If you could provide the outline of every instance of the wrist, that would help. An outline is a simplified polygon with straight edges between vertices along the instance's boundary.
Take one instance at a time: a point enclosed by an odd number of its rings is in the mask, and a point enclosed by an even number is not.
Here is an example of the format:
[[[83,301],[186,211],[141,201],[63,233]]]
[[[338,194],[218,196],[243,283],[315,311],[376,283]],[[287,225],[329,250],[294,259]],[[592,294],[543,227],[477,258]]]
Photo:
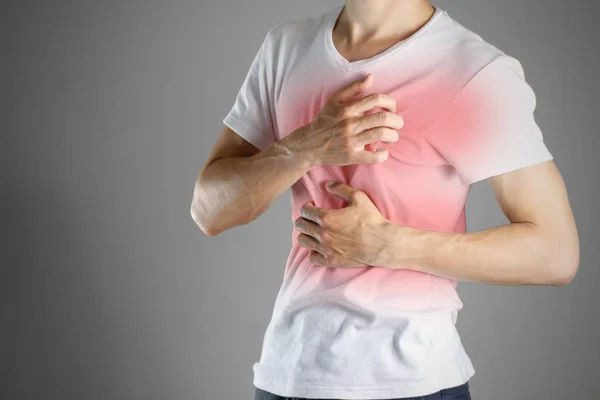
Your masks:
[[[384,241],[383,249],[379,252],[376,265],[392,269],[419,270],[421,259],[423,255],[417,242],[418,230],[413,229],[390,221],[388,221],[382,229]]]
[[[305,137],[309,127],[307,124],[295,130],[277,142],[278,146],[297,162],[303,169],[308,170],[313,167],[319,165],[317,157],[315,156],[315,152],[310,149],[305,148],[303,145],[306,141]]]

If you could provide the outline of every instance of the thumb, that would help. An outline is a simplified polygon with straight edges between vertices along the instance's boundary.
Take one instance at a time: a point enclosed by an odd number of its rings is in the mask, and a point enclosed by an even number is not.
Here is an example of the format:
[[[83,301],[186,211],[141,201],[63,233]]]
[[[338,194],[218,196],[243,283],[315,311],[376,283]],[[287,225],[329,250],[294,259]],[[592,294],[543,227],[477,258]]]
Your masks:
[[[336,181],[329,181],[326,185],[327,191],[332,194],[343,199],[349,203],[351,203],[351,197],[352,193],[358,191],[351,186],[342,182]]]

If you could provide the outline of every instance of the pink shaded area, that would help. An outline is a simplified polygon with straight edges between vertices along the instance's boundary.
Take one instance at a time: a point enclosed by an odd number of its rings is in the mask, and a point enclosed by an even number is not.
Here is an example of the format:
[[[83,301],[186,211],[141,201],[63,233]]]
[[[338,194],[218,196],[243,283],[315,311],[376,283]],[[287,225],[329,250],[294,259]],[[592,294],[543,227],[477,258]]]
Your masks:
[[[378,74],[372,88],[366,93],[385,92],[397,100],[397,113],[403,116],[405,125],[398,132],[401,139],[391,144],[376,142],[365,147],[372,151],[381,145],[389,150],[389,158],[383,163],[371,165],[354,165],[341,167],[327,166],[314,167],[292,186],[292,221],[300,217],[299,210],[304,203],[312,201],[318,207],[333,209],[345,206],[345,201],[325,191],[324,184],[330,180],[341,181],[367,193],[382,215],[391,221],[409,227],[441,232],[466,232],[464,206],[469,188],[461,183],[452,166],[435,149],[423,141],[423,135],[435,117],[454,97],[458,89],[454,84],[440,84],[439,76],[433,77],[431,82],[424,80],[386,90],[385,85],[392,80]],[[371,307],[401,310],[444,309],[460,309],[462,304],[455,290],[456,281],[420,272],[374,266],[362,268],[335,268],[312,265],[308,259],[308,251],[297,244],[298,231],[293,230],[293,247],[287,262],[282,296],[296,303],[341,299],[366,310]],[[435,125],[444,132],[434,132],[437,138],[442,138],[442,145],[453,150],[451,154],[459,154],[464,142],[474,139],[470,134],[484,116],[483,102],[475,96],[462,96],[460,102],[452,103],[452,113],[445,117],[444,126]],[[307,116],[311,121],[327,99],[324,95],[322,104],[315,106],[314,102],[298,103],[297,114]],[[446,82],[456,82],[450,76],[446,73]],[[366,114],[380,111],[376,108]]]

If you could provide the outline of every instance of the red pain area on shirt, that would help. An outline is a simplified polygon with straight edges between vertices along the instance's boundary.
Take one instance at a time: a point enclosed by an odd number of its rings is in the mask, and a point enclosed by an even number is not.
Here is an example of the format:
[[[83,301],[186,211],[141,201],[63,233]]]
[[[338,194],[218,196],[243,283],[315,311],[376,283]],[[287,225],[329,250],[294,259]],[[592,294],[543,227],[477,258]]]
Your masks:
[[[477,148],[488,148],[486,142],[492,139],[486,128],[497,125],[498,114],[492,100],[491,92],[478,82],[470,83],[468,87],[457,87],[459,79],[453,80],[446,74],[447,83],[440,83],[440,77],[433,77],[428,81],[424,79],[405,85],[401,85],[391,88],[384,87],[385,77],[379,77],[380,86],[375,85],[364,93],[364,97],[374,93],[385,93],[397,100],[395,113],[403,118],[404,126],[398,130],[399,140],[393,143],[374,142],[364,146],[367,151],[374,151],[379,147],[387,148],[391,158],[414,164],[427,164],[431,161],[425,158],[438,159],[434,162],[446,162],[450,164],[458,157],[470,157]],[[377,106],[363,114],[368,115],[388,110]]]

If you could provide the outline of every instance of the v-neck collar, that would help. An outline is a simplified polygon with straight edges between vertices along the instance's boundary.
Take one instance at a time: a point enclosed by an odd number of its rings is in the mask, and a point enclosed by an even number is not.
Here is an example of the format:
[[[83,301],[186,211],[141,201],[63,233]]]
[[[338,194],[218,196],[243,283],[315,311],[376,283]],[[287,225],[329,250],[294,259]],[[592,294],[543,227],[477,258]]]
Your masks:
[[[346,4],[342,4],[332,10],[328,13],[324,29],[325,43],[328,54],[335,63],[345,71],[350,71],[371,65],[390,56],[392,54],[396,52],[410,42],[414,40],[432,25],[445,11],[433,5],[435,9],[434,13],[426,23],[418,30],[408,37],[398,42],[381,52],[368,58],[354,61],[351,62],[341,55],[335,46],[333,40],[333,28]]]

